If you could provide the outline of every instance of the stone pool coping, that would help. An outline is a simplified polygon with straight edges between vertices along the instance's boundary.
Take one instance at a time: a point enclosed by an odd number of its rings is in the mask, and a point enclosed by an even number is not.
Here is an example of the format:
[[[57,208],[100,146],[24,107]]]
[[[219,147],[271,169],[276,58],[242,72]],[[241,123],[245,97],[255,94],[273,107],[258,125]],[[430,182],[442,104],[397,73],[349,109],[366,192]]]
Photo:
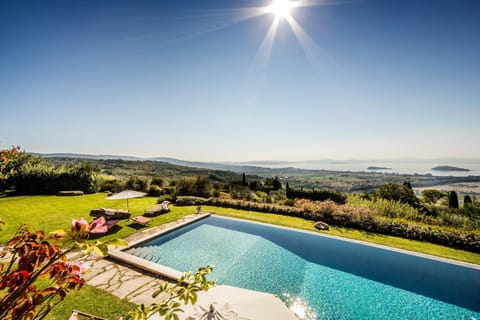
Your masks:
[[[212,214],[209,213],[199,213],[184,217],[182,222],[177,221],[148,229],[126,239],[129,244],[128,246],[120,249],[114,249],[109,251],[109,257],[135,267],[171,280],[178,280],[183,274],[183,272],[146,260],[124,252],[134,246],[150,239],[170,232],[208,217]]]

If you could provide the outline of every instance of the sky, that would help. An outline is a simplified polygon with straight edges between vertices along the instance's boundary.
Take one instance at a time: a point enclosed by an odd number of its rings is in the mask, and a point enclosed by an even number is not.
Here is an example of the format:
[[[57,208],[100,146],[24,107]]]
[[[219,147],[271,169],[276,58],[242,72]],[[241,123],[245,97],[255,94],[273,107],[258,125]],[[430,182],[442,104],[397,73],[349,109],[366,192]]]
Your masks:
[[[266,11],[272,1],[231,0],[119,1],[105,0],[38,1],[4,0],[0,2],[0,148],[18,145],[29,152],[108,154],[147,157],[164,156],[196,161],[301,160],[326,159],[459,158],[480,158],[480,1],[442,0],[352,0],[299,0],[290,11],[288,19]]]

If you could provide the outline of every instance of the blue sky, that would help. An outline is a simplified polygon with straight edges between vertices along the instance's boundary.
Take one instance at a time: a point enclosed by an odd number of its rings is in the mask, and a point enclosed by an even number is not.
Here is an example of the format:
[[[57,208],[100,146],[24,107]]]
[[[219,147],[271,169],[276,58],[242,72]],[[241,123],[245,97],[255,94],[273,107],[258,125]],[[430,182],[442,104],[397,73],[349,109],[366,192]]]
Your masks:
[[[301,41],[285,19],[280,19],[268,60],[260,48],[275,17],[272,13],[240,21],[247,8],[269,6],[269,1],[182,0],[170,1],[48,1],[15,1],[0,1],[0,147],[19,145],[31,152],[65,152],[146,156],[168,156],[192,160],[244,161],[253,160],[352,159],[462,157],[480,158],[480,1],[417,0],[309,1],[313,6],[293,8],[290,14],[308,36]]]

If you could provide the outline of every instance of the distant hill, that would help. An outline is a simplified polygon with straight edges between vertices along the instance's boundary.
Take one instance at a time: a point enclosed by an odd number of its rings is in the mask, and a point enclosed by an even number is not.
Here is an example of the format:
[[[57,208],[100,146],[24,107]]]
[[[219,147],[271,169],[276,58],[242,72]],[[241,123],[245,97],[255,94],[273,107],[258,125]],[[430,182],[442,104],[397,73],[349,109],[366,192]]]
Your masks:
[[[271,168],[249,165],[250,164],[258,164],[264,165],[273,164],[277,165],[282,164],[289,164],[289,162],[279,161],[257,161],[233,163],[213,162],[200,162],[183,160],[167,157],[144,158],[131,156],[113,155],[95,155],[87,154],[65,153],[51,153],[45,154],[35,153],[33,154],[44,158],[57,159],[80,159],[103,160],[114,160],[137,161],[153,161],[194,168],[200,168],[204,169],[229,171],[237,173],[244,173],[254,175],[265,175],[269,176],[291,174],[302,174],[307,170],[290,167],[271,169]],[[324,170],[314,170],[320,172],[327,172]],[[307,171],[312,172],[312,170]]]

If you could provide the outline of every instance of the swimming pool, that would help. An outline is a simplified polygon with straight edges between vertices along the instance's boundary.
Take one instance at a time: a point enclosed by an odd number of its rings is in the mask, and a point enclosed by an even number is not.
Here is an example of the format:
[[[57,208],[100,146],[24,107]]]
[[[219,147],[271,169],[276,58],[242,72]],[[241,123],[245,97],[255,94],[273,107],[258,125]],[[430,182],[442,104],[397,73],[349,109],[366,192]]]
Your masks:
[[[276,294],[305,319],[480,319],[480,268],[431,259],[398,251],[291,229],[215,216],[211,216],[155,238],[138,244],[125,251],[130,254],[181,271],[195,270],[199,267],[209,264],[216,265],[210,278],[216,282]]]

